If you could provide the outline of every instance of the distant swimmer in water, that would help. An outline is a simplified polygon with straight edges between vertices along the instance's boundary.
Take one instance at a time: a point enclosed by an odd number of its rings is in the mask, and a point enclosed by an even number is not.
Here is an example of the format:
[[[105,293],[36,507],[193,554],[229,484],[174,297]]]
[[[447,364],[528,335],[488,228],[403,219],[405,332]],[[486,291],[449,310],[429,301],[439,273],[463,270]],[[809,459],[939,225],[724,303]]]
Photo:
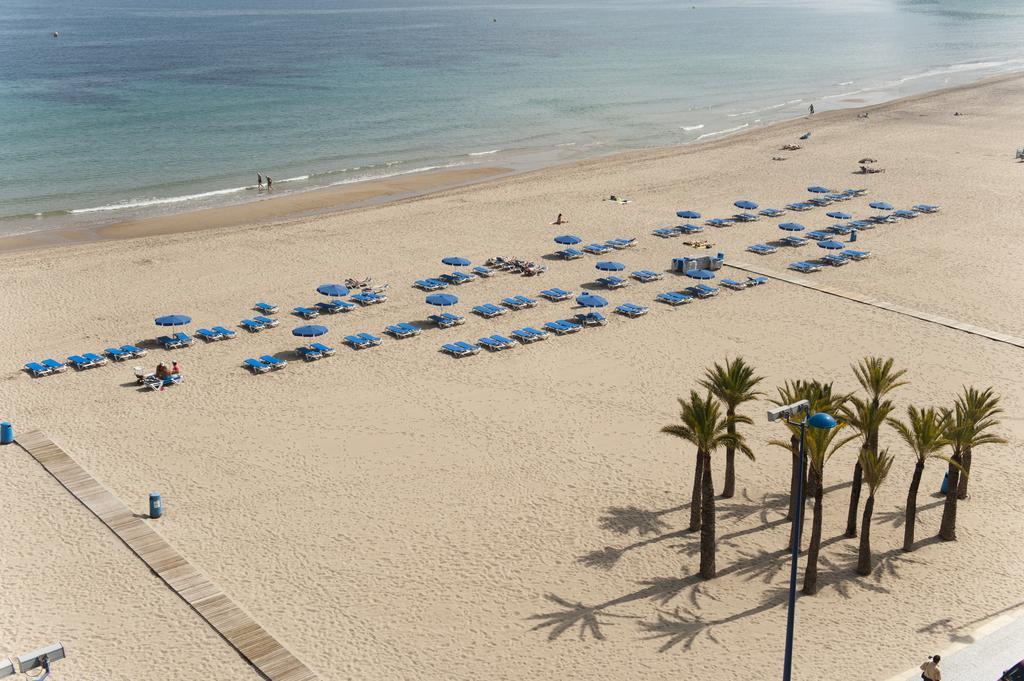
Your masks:
[[[266,183],[268,192],[271,191],[272,187],[272,179],[268,174],[266,177]]]
[[[258,191],[261,191],[263,188],[263,178],[261,173],[257,173],[257,181]]]
[[[568,223],[568,220],[563,218],[563,214],[559,213],[556,219],[552,224],[557,225],[565,224]]]

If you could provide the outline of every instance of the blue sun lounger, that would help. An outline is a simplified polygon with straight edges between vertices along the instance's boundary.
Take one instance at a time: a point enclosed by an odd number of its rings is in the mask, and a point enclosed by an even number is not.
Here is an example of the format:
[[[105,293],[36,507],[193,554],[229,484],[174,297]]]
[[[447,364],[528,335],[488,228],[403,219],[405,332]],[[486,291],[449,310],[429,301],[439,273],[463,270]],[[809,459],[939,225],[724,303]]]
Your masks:
[[[734,221],[730,219],[713,218],[705,221],[706,225],[718,228],[723,228],[732,225]]]
[[[266,327],[262,324],[252,319],[244,319],[240,321],[240,326],[244,329],[252,333],[262,332]]]
[[[307,362],[315,361],[324,358],[324,354],[308,346],[299,346],[295,351],[297,355]]]
[[[647,283],[663,279],[664,274],[649,270],[641,270],[632,272],[631,276],[642,283]]]
[[[257,374],[266,373],[272,370],[273,367],[265,363],[253,358],[248,358],[243,361],[243,366],[249,369],[252,373]]]
[[[272,355],[267,354],[260,356],[260,360],[275,370],[281,369],[287,366],[287,361],[275,357]]]
[[[557,335],[563,335],[580,331],[583,327],[577,324],[569,322],[566,320],[557,320],[559,321],[548,322],[544,324],[544,328],[549,331],[553,331]]]
[[[768,208],[760,210],[760,215],[771,218],[775,218],[780,217],[785,214],[784,210],[773,208]]]
[[[845,236],[850,234],[856,229],[853,227],[848,224],[837,223],[828,228],[828,231],[834,234]]]
[[[369,291],[365,291],[350,297],[351,300],[359,303],[364,306],[383,303],[388,299],[386,295]]]
[[[571,298],[573,294],[572,292],[564,290],[560,288],[545,289],[538,294],[552,302],[557,302],[567,300]]]
[[[501,300],[503,305],[513,310],[519,310],[526,309],[528,305],[516,297],[507,297]]]
[[[46,366],[37,362],[29,362],[24,365],[26,370],[34,377],[40,377],[50,375],[54,371]]]
[[[300,306],[300,307],[293,308],[292,312],[296,315],[301,317],[305,319],[311,319],[315,318],[319,316],[319,312],[315,309]]]
[[[740,222],[742,223],[758,221],[760,218],[760,216],[750,213],[741,213],[737,214],[734,214],[731,219],[735,222]]]
[[[692,297],[678,292],[663,292],[656,295],[656,300],[673,306],[689,303],[692,301]]]
[[[332,302],[318,302],[313,305],[315,309],[322,314],[336,314],[342,310]],[[256,320],[262,322],[264,318],[255,317]]]
[[[627,239],[622,237],[609,240],[604,244],[618,250],[619,250],[636,246],[636,237]]]
[[[106,364],[107,360],[99,358],[91,353],[87,353],[84,355],[77,355],[69,356],[67,360],[70,365],[77,370],[86,370],[84,369],[92,368]]]
[[[702,284],[699,284],[685,289],[685,293],[699,298],[704,299],[716,296],[719,292],[718,288]]]
[[[108,348],[103,351],[116,362],[124,361],[133,357],[130,353],[126,353],[120,348]]]
[[[349,344],[355,349],[363,349],[380,345],[381,341],[382,340],[367,333],[359,333],[361,334],[351,335],[345,337],[345,342]]]
[[[574,248],[568,248],[555,252],[558,256],[565,260],[571,260],[580,258],[584,256],[584,253]]]
[[[871,255],[871,251],[864,251],[848,249],[841,251],[842,255],[853,260],[857,260],[858,261],[868,259]]]
[[[821,266],[805,261],[799,261],[790,264],[787,268],[803,273],[811,273],[821,271]]]
[[[670,238],[679,236],[682,233],[677,230],[678,229],[664,228],[653,229],[652,234],[658,236],[662,238]]]
[[[912,209],[921,213],[935,213],[939,211],[940,207],[936,205],[928,204],[919,204],[912,207]]]
[[[407,323],[399,323],[385,327],[385,331],[397,339],[409,338],[420,334],[422,332],[419,328]]]
[[[780,239],[780,243],[792,247],[800,247],[804,246],[808,243],[807,239],[801,237],[791,236],[787,236]]]
[[[254,309],[262,314],[273,314],[278,312],[278,306],[261,301],[254,304]]]
[[[425,279],[423,280],[417,280],[414,284],[414,286],[428,292],[443,289],[449,285],[445,282],[434,279]]]
[[[438,276],[437,278],[451,284],[459,285],[473,281],[476,277],[473,275],[456,271],[449,274],[443,274]]]
[[[650,311],[648,307],[627,302],[622,304],[615,308],[616,312],[624,316],[631,318],[636,318],[646,314]]]
[[[479,305],[472,308],[472,311],[485,318],[493,318],[507,313],[506,309],[493,304],[488,303],[488,304]]]
[[[824,207],[830,205],[834,200],[828,197],[820,197],[811,198],[806,200],[806,203],[810,204],[817,207]]]
[[[483,337],[478,340],[479,345],[490,351],[495,351],[508,349],[512,346],[501,342],[494,338],[490,337]]]
[[[334,355],[337,352],[334,348],[318,342],[312,342],[309,347],[327,357]]]
[[[461,316],[450,313],[444,313],[439,315],[432,315],[428,317],[429,320],[434,322],[439,328],[448,328],[465,323],[465,318]]]
[[[582,248],[582,250],[588,253],[596,255],[602,255],[610,252],[612,248],[603,244],[596,243],[592,243]]]
[[[913,219],[919,216],[919,212],[912,210],[908,210],[904,209],[902,210],[897,210],[892,213],[892,215],[898,218],[905,219]]]
[[[607,324],[607,320],[601,312],[594,311],[589,313],[581,313],[574,316],[572,322],[587,327],[603,326]]]
[[[54,373],[59,373],[63,372],[67,370],[67,364],[51,359],[44,359],[42,364],[49,369]]]
[[[460,341],[460,342],[451,343],[442,345],[442,351],[452,355],[454,357],[463,357],[473,355],[480,352],[479,346]]]
[[[97,354],[88,352],[82,355],[85,359],[97,366],[104,365],[108,363],[108,359]]]
[[[617,289],[625,287],[629,285],[629,281],[614,275],[597,278],[597,282],[605,286],[610,289]]]
[[[472,272],[479,276],[484,277],[489,277],[494,275],[495,271],[483,265],[479,265],[472,268]]]
[[[700,233],[704,231],[704,227],[700,225],[689,223],[684,224],[676,227],[680,234],[691,234]]]
[[[549,337],[549,333],[530,327],[523,327],[525,328],[514,330],[511,333],[512,337],[523,343],[531,343],[537,341],[544,340]]]
[[[748,282],[741,282],[730,279],[722,279],[721,282],[722,285],[733,290],[742,290],[748,287]]]
[[[766,284],[769,282],[769,278],[764,276],[758,276],[756,277],[748,277],[747,282],[749,286],[757,286]]]
[[[188,344],[174,336],[159,336],[156,340],[163,348],[168,350],[182,348]]]
[[[785,209],[792,211],[801,212],[809,210],[812,210],[814,206],[808,203],[801,202],[797,203],[792,203],[787,205]]]
[[[236,338],[237,336],[236,332],[230,329],[228,329],[222,326],[213,326],[212,330],[222,335],[222,340],[228,340]]]
[[[766,244],[754,244],[747,247],[746,250],[760,255],[766,255],[774,253],[778,250],[776,247]]]
[[[848,263],[849,259],[840,254],[833,253],[823,256],[820,261],[833,266],[841,266]]]
[[[204,328],[196,329],[195,335],[205,342],[211,342],[218,341],[222,339],[221,335],[209,329]],[[116,361],[117,356],[112,355]],[[108,348],[108,355],[110,351]]]
[[[807,237],[817,241],[830,240],[833,235],[826,231],[820,230],[816,230],[807,232]]]

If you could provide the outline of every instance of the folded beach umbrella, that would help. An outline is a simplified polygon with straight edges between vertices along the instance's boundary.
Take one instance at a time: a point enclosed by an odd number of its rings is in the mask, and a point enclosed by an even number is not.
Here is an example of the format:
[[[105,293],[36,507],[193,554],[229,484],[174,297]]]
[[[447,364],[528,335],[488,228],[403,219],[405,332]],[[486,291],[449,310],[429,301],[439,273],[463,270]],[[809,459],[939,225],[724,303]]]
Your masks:
[[[604,271],[621,271],[625,269],[625,265],[623,263],[612,261],[601,261],[596,264],[596,269]]]
[[[327,327],[320,325],[305,325],[297,327],[292,330],[292,335],[300,337],[318,337],[327,334],[329,330]]]
[[[760,205],[752,201],[746,200],[743,200],[734,202],[734,206],[746,210],[756,210]]]
[[[555,236],[554,239],[555,243],[562,245],[573,245],[581,243],[582,239],[578,236],[569,234]]]
[[[425,302],[430,305],[437,306],[449,306],[457,304],[459,301],[456,295],[448,294],[431,294],[426,297]]]
[[[845,248],[844,244],[840,242],[832,240],[823,240],[816,243],[821,248],[829,250],[836,250]]]
[[[894,207],[890,204],[886,202],[873,202],[868,204],[871,207],[880,210],[893,210]]]
[[[164,315],[166,316],[156,317],[154,321],[157,326],[182,326],[188,324],[192,321],[190,316],[185,315]]]
[[[832,211],[825,214],[828,215],[826,216],[839,220],[848,220],[852,218],[852,215],[844,212],[838,211]]]
[[[831,192],[831,190],[822,186],[816,185],[807,187],[807,191],[813,193],[827,194]]]
[[[322,284],[317,288],[317,292],[323,295],[335,298],[340,298],[348,295],[349,289],[345,286],[338,284]]]
[[[699,212],[686,210],[681,210],[676,213],[677,217],[684,219],[700,219],[701,215]]]
[[[471,263],[471,261],[465,258],[453,256],[443,257],[441,262],[446,265],[458,267],[469,266]]]
[[[792,222],[787,222],[779,224],[779,228],[785,231],[789,231],[793,232],[798,231],[802,231],[806,228],[804,226],[798,223]]]
[[[608,301],[603,297],[591,294],[582,294],[575,299],[578,305],[591,308],[604,307],[608,305]]]
[[[712,279],[715,277],[714,273],[708,270],[702,269],[693,269],[685,272],[686,276],[696,279]]]

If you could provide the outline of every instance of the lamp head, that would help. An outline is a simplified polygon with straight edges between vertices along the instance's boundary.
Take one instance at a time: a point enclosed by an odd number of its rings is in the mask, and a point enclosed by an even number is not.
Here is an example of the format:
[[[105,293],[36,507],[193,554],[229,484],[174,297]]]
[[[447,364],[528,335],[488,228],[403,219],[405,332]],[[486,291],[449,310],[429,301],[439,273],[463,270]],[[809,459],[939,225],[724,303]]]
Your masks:
[[[808,419],[808,425],[815,428],[826,430],[836,427],[837,423],[835,419],[829,414],[822,412],[817,412]]]

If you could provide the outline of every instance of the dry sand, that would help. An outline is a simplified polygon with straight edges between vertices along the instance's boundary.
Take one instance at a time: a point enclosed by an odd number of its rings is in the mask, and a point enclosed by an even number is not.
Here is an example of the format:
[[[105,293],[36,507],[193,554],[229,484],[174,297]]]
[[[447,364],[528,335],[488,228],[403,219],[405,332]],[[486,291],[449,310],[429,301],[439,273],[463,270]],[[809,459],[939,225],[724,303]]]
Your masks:
[[[157,529],[324,679],[725,679],[775,677],[782,658],[787,526],[780,521],[790,456],[766,444],[780,430],[763,422],[764,402],[747,407],[757,462],[740,461],[737,498],[719,504],[719,579],[697,584],[697,537],[683,533],[694,452],[658,432],[709,363],[742,353],[774,386],[791,377],[831,378],[852,390],[851,363],[870,352],[893,356],[914,381],[895,395],[897,405],[948,403],[962,384],[992,385],[1005,397],[1007,445],[976,451],[971,499],[961,505],[959,541],[902,554],[900,517],[913,458],[887,431],[883,441],[897,456],[892,478],[879,494],[873,538],[880,565],[869,579],[854,576],[855,542],[841,539],[855,448],[849,446],[829,463],[820,595],[799,599],[797,678],[886,679],[1019,602],[1024,563],[1017,454],[1024,439],[1024,350],[779,282],[675,309],[657,307],[646,317],[504,353],[456,361],[438,353],[439,345],[570,315],[570,303],[553,304],[377,347],[254,378],[238,366],[241,359],[269,352],[291,357],[290,319],[272,332],[149,358],[180,360],[187,381],[167,392],[144,394],[129,386],[132,364],[34,380],[17,369],[28,359],[71,354],[153,337],[155,313],[187,312],[199,326],[238,322],[260,298],[290,307],[317,301],[316,284],[369,274],[392,285],[391,302],[327,320],[329,340],[428,315],[412,280],[441,272],[444,255],[541,257],[557,232],[572,231],[590,240],[639,235],[639,247],[616,255],[632,269],[662,269],[690,248],[649,235],[683,207],[726,216],[741,197],[774,206],[802,197],[808,184],[867,187],[870,194],[840,207],[862,217],[870,200],[941,203],[943,212],[861,234],[874,259],[814,275],[819,282],[1020,336],[1024,294],[1020,239],[1022,165],[1013,162],[1024,80],[1011,78],[867,109],[822,114],[700,146],[635,153],[517,176],[403,202],[283,224],[211,230],[1,255],[0,290],[8,302],[0,349],[2,414],[21,429],[42,428],[121,498],[142,511],[148,491],[161,490],[168,510]],[[59,671],[69,678],[241,679],[256,675],[93,517],[17,447],[0,450],[0,530],[5,538],[0,653],[15,653],[61,638],[70,652]],[[578,290],[597,275],[591,258],[554,263],[539,280],[502,275],[458,289],[464,308],[555,285]],[[743,246],[777,237],[777,220],[704,232],[726,255],[753,261]],[[938,531],[940,465],[929,465],[922,485],[919,539]],[[579,605],[595,609],[596,627],[540,628],[534,617]],[[670,277],[663,284],[633,285],[609,299],[650,304],[656,292],[682,286]],[[765,269],[780,271],[793,259],[817,256],[811,247],[756,260]],[[861,157],[876,157],[887,173],[866,177],[849,174]],[[814,136],[783,163],[769,159],[807,129]],[[794,218],[814,227],[830,223],[818,209]],[[612,192],[634,199],[625,207],[599,200]],[[548,225],[558,211],[571,218],[567,228]]]

